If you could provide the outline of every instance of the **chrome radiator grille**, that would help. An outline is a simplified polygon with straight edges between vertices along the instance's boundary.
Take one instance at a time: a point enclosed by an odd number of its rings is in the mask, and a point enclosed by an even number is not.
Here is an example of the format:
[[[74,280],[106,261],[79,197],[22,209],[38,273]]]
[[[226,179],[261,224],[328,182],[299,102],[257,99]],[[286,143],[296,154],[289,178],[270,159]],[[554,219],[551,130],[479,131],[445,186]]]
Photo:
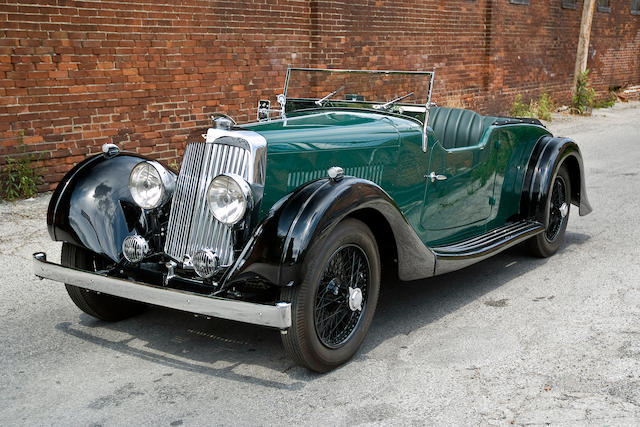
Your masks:
[[[250,152],[241,146],[219,143],[191,143],[187,145],[173,198],[164,252],[181,262],[186,254],[191,258],[197,250],[206,248],[214,250],[219,257],[221,267],[229,265],[233,262],[233,254],[231,229],[215,219],[208,209],[206,201],[206,192],[209,184],[214,177],[222,173],[234,173],[247,179],[250,159]]]

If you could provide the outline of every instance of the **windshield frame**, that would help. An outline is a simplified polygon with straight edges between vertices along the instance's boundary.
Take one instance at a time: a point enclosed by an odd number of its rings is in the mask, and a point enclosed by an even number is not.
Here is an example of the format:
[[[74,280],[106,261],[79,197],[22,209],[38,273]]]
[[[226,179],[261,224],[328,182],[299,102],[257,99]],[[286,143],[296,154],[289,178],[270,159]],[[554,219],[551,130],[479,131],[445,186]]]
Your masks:
[[[429,71],[412,71],[390,70],[366,70],[344,69],[312,68],[296,67],[288,66],[283,93],[277,97],[281,108],[280,113],[282,118],[286,118],[285,107],[287,100],[287,93],[291,71],[305,71],[334,73],[349,73],[372,74],[386,74],[423,75],[430,76],[429,87],[425,104],[406,104],[404,105],[424,106],[425,110],[424,121],[422,124],[423,132],[422,150],[426,153],[427,151],[428,137],[427,132],[429,117],[430,107],[436,105],[431,100],[436,69]],[[318,100],[322,98],[290,98],[293,100]],[[377,102],[371,103],[364,101],[363,104],[381,104]],[[388,113],[388,112],[380,110],[373,110],[382,113]],[[418,122],[421,122],[418,119],[412,118]],[[321,105],[317,108],[323,108]]]
[[[412,71],[390,70],[366,70],[344,69],[307,68],[301,67],[288,67],[287,70],[282,97],[279,101],[284,109],[284,106],[287,99],[287,94],[291,72],[294,71],[307,71],[316,72],[339,73],[370,74],[380,74],[384,75],[395,74],[424,75],[430,77],[428,93],[426,102],[424,104],[420,103],[415,104],[407,103],[405,105],[425,106],[426,111],[425,122],[428,121],[428,111],[431,105],[431,98],[435,74],[435,68],[431,71]],[[322,98],[292,98],[290,99],[311,100],[318,100]],[[381,104],[381,102],[373,102],[363,101],[362,104]]]

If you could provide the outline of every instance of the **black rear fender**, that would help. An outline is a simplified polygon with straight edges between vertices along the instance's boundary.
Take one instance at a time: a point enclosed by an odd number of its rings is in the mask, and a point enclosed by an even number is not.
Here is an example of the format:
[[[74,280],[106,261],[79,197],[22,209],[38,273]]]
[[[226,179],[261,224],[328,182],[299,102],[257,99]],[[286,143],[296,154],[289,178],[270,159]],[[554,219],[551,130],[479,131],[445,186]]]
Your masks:
[[[544,223],[546,204],[550,191],[553,179],[559,168],[564,165],[568,168],[571,183],[571,200],[573,204],[579,207],[579,214],[583,216],[588,214],[593,210],[587,198],[582,156],[577,144],[572,139],[548,136],[540,138],[533,150],[528,165],[523,185],[520,210],[523,217]]]

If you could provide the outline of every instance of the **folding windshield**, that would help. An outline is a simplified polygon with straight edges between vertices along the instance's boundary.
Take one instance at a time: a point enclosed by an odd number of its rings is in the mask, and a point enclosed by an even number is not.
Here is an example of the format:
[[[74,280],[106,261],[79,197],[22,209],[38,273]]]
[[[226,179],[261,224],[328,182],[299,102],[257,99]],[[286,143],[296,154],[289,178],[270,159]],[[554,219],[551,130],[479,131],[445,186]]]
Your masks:
[[[410,106],[421,107],[422,111],[430,100],[432,81],[434,72],[398,71],[373,71],[292,68],[288,69],[284,92],[287,102],[287,112],[293,108],[308,108],[332,106],[382,109],[388,111],[394,111],[400,106]]]

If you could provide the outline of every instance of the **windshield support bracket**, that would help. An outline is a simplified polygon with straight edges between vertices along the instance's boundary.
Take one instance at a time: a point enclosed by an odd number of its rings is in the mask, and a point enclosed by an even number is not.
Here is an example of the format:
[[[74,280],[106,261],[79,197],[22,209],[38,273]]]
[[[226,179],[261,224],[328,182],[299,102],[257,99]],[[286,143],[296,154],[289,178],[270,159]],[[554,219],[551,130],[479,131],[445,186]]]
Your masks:
[[[429,119],[430,108],[437,105],[436,102],[432,103],[431,100],[433,86],[436,70],[435,66],[431,74],[431,81],[429,85],[429,89],[426,103],[425,104],[425,114],[423,126],[423,134],[422,149],[426,154],[428,147],[428,135],[427,131]]]

